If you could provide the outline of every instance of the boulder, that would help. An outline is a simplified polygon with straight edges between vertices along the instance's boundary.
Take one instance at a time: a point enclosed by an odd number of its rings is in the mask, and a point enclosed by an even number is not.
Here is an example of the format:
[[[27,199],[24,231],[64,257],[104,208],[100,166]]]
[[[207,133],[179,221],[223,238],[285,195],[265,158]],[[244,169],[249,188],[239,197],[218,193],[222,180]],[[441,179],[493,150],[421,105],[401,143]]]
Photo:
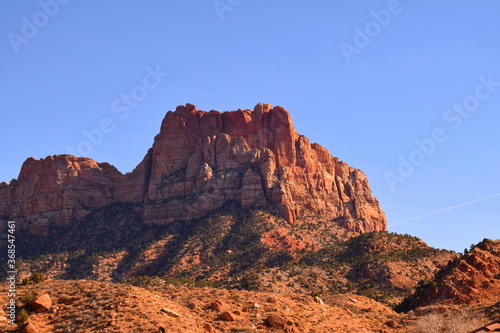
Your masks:
[[[33,311],[37,313],[41,313],[46,312],[50,310],[52,306],[52,300],[48,294],[44,294],[44,295],[39,296],[35,299],[27,303],[27,306]]]
[[[177,318],[181,317],[181,315],[174,311],[170,309],[164,308],[163,309],[162,307],[161,312],[168,316],[172,317],[173,318]]]
[[[214,327],[210,324],[209,323],[205,323],[203,327],[204,331],[204,332],[209,333],[216,333],[216,331]]]
[[[269,315],[266,320],[266,323],[270,326],[274,328],[284,329],[286,327],[291,325],[291,323],[286,319],[280,316],[276,315]]]
[[[319,304],[322,305],[324,304],[323,300],[319,297],[315,296],[317,297],[314,297],[314,302]]]
[[[233,313],[228,311],[224,311],[219,317],[219,319],[226,321],[235,321],[236,319],[236,315]]]
[[[215,300],[211,303],[210,308],[217,311],[225,311],[223,310],[227,309],[227,305],[224,301],[220,300]]]

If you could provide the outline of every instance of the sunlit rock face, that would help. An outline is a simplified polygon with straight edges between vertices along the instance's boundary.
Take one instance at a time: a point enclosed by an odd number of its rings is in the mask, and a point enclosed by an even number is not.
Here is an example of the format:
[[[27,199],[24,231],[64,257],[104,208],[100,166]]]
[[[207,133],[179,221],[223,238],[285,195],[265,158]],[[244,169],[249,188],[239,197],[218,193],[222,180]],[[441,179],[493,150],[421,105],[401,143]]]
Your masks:
[[[267,209],[293,224],[305,209],[328,217],[350,230],[362,232],[387,230],[385,215],[372,195],[365,174],[332,156],[326,149],[296,132],[289,113],[283,107],[260,103],[252,110],[240,110],[228,112],[200,111],[193,105],[180,106],[167,113],[161,125],[160,133],[155,137],[153,146],[133,172],[123,175],[111,165],[69,155],[57,155],[38,160],[31,158],[24,163],[18,179],[0,185],[0,218],[20,220],[20,227],[36,234],[46,234],[50,228],[64,227],[76,219],[81,219],[92,210],[116,202],[128,202],[138,204],[145,224],[166,224],[176,220],[186,220],[201,217],[229,202],[238,202],[243,209],[252,208]]]

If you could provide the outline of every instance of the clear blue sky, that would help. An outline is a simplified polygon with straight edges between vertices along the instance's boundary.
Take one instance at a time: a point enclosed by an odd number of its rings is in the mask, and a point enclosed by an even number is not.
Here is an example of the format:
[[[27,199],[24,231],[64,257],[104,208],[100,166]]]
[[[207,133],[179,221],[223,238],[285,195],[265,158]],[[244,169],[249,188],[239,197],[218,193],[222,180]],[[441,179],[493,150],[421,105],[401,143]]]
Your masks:
[[[38,158],[75,151],[99,161],[111,162],[122,172],[131,171],[151,145],[165,113],[180,104],[191,103],[203,110],[229,110],[252,108],[258,101],[280,105],[291,111],[298,131],[329,149],[333,155],[366,172],[373,191],[387,215],[391,231],[418,236],[432,246],[460,251],[483,238],[500,238],[500,195],[398,224],[402,221],[500,193],[500,133],[498,126],[500,119],[500,26],[498,1],[366,1],[362,4],[336,1],[192,0],[152,1],[77,1],[59,0],[23,1],[5,0],[0,3],[0,86],[1,90],[0,107],[0,182],[16,178],[23,161],[30,156]],[[96,134],[89,146],[83,131]],[[92,130],[100,128],[102,138]]]

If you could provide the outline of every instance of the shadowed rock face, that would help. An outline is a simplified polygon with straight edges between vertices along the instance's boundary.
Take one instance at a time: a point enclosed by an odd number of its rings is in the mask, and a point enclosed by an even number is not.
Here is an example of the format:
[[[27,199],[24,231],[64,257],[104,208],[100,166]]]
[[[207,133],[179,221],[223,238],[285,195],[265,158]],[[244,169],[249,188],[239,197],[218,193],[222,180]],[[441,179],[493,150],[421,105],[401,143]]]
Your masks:
[[[123,175],[111,165],[69,155],[57,155],[38,160],[31,158],[24,163],[18,179],[8,184],[0,183],[0,217],[18,220],[22,228],[37,234],[46,234],[51,227],[66,227],[73,219],[80,219],[94,209],[119,201],[141,204],[144,223],[165,224],[177,220],[186,220],[203,216],[230,201],[238,201],[242,208],[265,208],[293,223],[304,208],[335,220],[349,230],[362,232],[386,230],[385,215],[372,195],[366,177],[362,171],[352,168],[331,155],[325,148],[296,133],[288,112],[283,108],[260,103],[253,110],[241,110],[221,113],[216,111],[199,111],[191,104],[177,107],[176,112],[168,111],[162,123],[160,132],[155,138],[153,146],[133,172]]]

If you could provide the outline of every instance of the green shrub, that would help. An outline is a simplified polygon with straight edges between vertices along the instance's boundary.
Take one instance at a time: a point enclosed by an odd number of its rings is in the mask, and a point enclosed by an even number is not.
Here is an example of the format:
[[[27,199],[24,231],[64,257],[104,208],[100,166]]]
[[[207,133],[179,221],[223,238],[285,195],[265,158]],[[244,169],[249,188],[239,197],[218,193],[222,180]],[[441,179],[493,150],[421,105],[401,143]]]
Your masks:
[[[16,324],[20,327],[23,324],[29,320],[29,316],[27,312],[23,307],[16,315],[16,319],[15,320]]]
[[[31,278],[32,281],[37,284],[45,281],[46,279],[45,275],[42,273],[33,273],[32,277]]]
[[[24,303],[28,303],[30,301],[34,299],[38,296],[38,294],[37,292],[33,290],[28,290],[30,291],[26,291],[24,295],[21,297],[21,301]]]
[[[246,290],[254,290],[254,291],[258,290],[258,289],[260,285],[259,274],[253,271],[248,271],[242,276],[240,280],[240,287]]]
[[[29,285],[30,281],[30,279],[28,278],[23,278],[22,280],[22,284],[26,286],[27,285]]]

